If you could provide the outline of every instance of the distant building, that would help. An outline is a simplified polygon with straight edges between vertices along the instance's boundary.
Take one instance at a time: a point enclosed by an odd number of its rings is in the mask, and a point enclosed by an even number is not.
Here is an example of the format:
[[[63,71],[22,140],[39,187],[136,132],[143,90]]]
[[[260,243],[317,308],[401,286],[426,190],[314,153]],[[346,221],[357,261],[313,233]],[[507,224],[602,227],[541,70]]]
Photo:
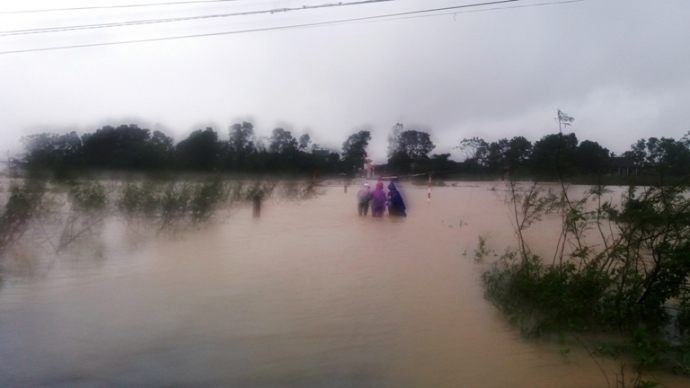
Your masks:
[[[612,174],[622,176],[634,175],[638,175],[640,167],[636,165],[633,159],[628,157],[613,157],[612,160],[613,169],[612,170]]]

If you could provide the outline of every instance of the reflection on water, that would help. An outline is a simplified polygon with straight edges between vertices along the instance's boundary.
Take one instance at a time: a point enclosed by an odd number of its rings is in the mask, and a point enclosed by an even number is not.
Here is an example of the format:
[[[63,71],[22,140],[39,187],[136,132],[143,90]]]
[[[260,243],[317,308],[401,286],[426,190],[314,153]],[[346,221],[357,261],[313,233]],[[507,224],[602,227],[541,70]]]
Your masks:
[[[101,387],[202,386],[303,387],[607,387],[607,380],[586,353],[575,350],[563,357],[557,344],[535,344],[523,340],[483,298],[479,277],[482,267],[472,262],[472,254],[478,235],[489,235],[491,248],[501,253],[512,241],[513,234],[503,202],[490,189],[493,185],[481,184],[471,187],[436,188],[428,202],[425,188],[402,185],[409,211],[406,219],[358,217],[354,193],[344,194],[342,188],[332,188],[324,195],[302,203],[266,202],[259,219],[253,218],[249,208],[240,209],[224,222],[182,234],[145,237],[142,231],[133,232],[123,221],[108,221],[100,250],[108,259],[61,255],[47,275],[24,282],[8,278],[0,294],[0,386]],[[557,236],[557,228],[542,227],[528,237],[547,243]],[[618,365],[614,360],[599,359],[613,385]],[[688,383],[668,377],[668,385]]]

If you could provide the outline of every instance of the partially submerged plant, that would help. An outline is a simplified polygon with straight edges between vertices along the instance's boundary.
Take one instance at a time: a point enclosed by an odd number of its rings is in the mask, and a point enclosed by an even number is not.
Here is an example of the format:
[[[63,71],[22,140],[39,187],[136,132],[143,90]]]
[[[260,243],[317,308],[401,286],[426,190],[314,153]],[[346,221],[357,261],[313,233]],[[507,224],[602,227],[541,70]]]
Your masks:
[[[106,214],[107,198],[105,187],[100,183],[96,181],[80,182],[72,183],[69,189],[68,196],[68,200],[70,207],[68,214],[61,232],[56,252],[60,251],[76,240],[84,236],[97,234],[103,225]]]
[[[617,332],[629,337],[626,352],[636,356],[640,369],[670,364],[675,372],[690,373],[690,224],[690,185],[686,182],[680,185],[631,188],[624,194],[621,206],[616,206],[603,198],[609,192],[602,186],[593,187],[579,200],[568,198],[566,186],[560,193],[544,191],[536,183],[521,191],[515,182],[510,181],[507,202],[512,208],[511,220],[516,231],[517,250],[505,253],[483,276],[486,296],[528,335],[539,336],[552,332]],[[532,252],[522,232],[548,212],[561,214],[561,232],[553,257],[545,260]],[[485,241],[480,240],[480,251],[484,250]]]
[[[108,220],[121,215],[129,227],[143,226],[147,230],[176,232],[184,229],[206,225],[219,217],[223,210],[234,205],[242,205],[271,198],[299,201],[319,195],[318,187],[312,182],[244,181],[230,181],[216,178],[206,180],[164,181],[146,180],[135,182],[115,183],[93,180],[82,180],[50,185],[47,181],[29,180],[11,186],[4,211],[0,210],[0,258],[14,244],[27,242],[44,253],[51,253],[48,257],[39,256],[51,265],[57,255],[74,246],[97,242]]]
[[[0,219],[0,254],[23,236],[29,228],[31,219],[41,212],[41,203],[45,193],[45,183],[38,181],[29,181],[22,185],[18,185],[10,187],[10,196],[5,206],[5,210]]]
[[[166,228],[183,221],[189,221],[196,223],[207,221],[221,207],[226,204],[230,197],[231,191],[227,183],[219,179],[202,182],[183,181],[179,182],[154,182],[148,181],[124,184],[116,201],[117,208],[123,213],[128,220],[135,220],[148,223],[154,222],[159,224],[159,228]]]

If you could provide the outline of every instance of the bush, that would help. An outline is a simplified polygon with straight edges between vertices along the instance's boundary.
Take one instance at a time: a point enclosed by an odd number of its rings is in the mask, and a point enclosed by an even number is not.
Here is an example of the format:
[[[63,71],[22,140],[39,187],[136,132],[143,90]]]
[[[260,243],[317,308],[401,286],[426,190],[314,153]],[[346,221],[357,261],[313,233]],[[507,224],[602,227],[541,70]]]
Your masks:
[[[536,184],[526,190],[521,190],[511,181],[507,203],[511,205],[519,250],[505,254],[482,276],[486,296],[528,335],[539,336],[551,332],[619,332],[629,337],[627,351],[636,356],[640,367],[649,367],[661,364],[671,364],[677,372],[690,373],[690,246],[690,188],[687,184],[627,189],[620,209],[602,199],[607,190],[601,186],[593,187],[582,199],[574,201],[567,197],[567,187],[554,199],[554,193],[541,191]],[[546,212],[558,212],[561,216],[561,233],[552,264],[547,264],[531,252],[521,233]],[[599,241],[591,242],[593,236],[599,236]]]

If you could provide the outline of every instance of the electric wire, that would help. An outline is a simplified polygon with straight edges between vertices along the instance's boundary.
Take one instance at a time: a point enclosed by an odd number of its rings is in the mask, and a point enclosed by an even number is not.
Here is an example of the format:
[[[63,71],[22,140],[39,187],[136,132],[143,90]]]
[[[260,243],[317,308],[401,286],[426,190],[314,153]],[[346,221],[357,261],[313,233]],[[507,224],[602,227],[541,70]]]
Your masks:
[[[431,15],[424,15],[420,17],[435,17],[442,16],[463,14],[470,13],[478,13],[490,11],[504,10],[524,8],[540,7],[543,6],[560,5],[583,2],[587,0],[565,0],[561,1],[557,1],[551,2],[530,4],[510,6],[500,7],[495,7],[476,10],[459,11],[445,12],[438,13]],[[421,16],[404,16],[406,17],[390,18],[382,20],[376,22],[385,21],[393,21],[404,20],[418,18]],[[367,23],[367,21],[363,21],[363,23]]]
[[[159,19],[153,19],[122,22],[107,23],[49,28],[0,31],[0,36],[8,36],[60,32],[82,30],[119,27],[166,23],[197,20],[243,16],[266,14],[285,13],[289,12],[315,9],[373,4],[396,1],[401,0],[361,0],[359,1],[321,4],[312,6],[304,5],[299,7],[279,8],[264,10],[249,11],[230,13],[193,16]]]
[[[65,46],[57,46],[22,50],[0,51],[0,54],[12,54],[25,52],[58,50],[76,48],[104,46],[160,41],[164,41],[193,38],[226,35],[231,35],[256,32],[283,30],[338,24],[356,21],[373,20],[389,17],[420,14],[441,11],[446,11],[452,9],[458,9],[514,2],[521,0],[499,0],[482,3],[477,3],[431,9],[411,11],[396,13],[353,18],[320,22],[307,23],[301,24],[240,30],[176,36],[122,41],[85,44]]]
[[[48,9],[30,10],[8,11],[0,11],[0,14],[11,14],[34,13],[62,12],[67,11],[73,11],[92,10],[101,9],[124,8],[149,7],[161,6],[182,5],[212,3],[234,2],[243,0],[202,0],[198,1],[181,1],[160,3],[138,4],[126,4],[120,5],[98,6],[72,7]]]
[[[0,51],[0,55],[59,50],[131,44],[196,38],[227,35],[232,35],[250,33],[318,27],[368,21],[384,21],[439,16],[442,14],[429,14],[432,13],[460,9],[502,4],[515,2],[521,0],[500,0],[481,3],[476,3],[430,9],[361,17],[327,21],[283,26],[268,27],[240,30],[198,34],[132,40],[98,43],[28,49],[4,51]],[[568,0],[554,3],[543,3],[521,6],[523,7],[564,4],[585,1],[583,0]],[[501,10],[505,8],[519,8],[515,6],[513,7],[502,7],[476,11]],[[465,12],[446,12],[445,15]]]
[[[60,32],[93,29],[119,27],[150,24],[166,23],[227,17],[266,14],[332,7],[370,4],[388,2],[397,0],[363,0],[347,3],[329,3],[311,6],[305,5],[300,7],[280,8],[267,10],[251,11],[222,14],[217,14],[161,19],[149,19],[133,21],[95,24],[71,26],[46,28],[16,30],[0,31],[0,36],[9,36],[34,34]],[[510,7],[492,8],[460,12],[439,13],[433,16],[441,16],[453,14],[483,12],[501,9],[523,8],[580,2],[585,0],[567,0],[567,1],[544,3],[520,5]],[[409,19],[409,17],[403,17],[388,20],[398,20]]]

